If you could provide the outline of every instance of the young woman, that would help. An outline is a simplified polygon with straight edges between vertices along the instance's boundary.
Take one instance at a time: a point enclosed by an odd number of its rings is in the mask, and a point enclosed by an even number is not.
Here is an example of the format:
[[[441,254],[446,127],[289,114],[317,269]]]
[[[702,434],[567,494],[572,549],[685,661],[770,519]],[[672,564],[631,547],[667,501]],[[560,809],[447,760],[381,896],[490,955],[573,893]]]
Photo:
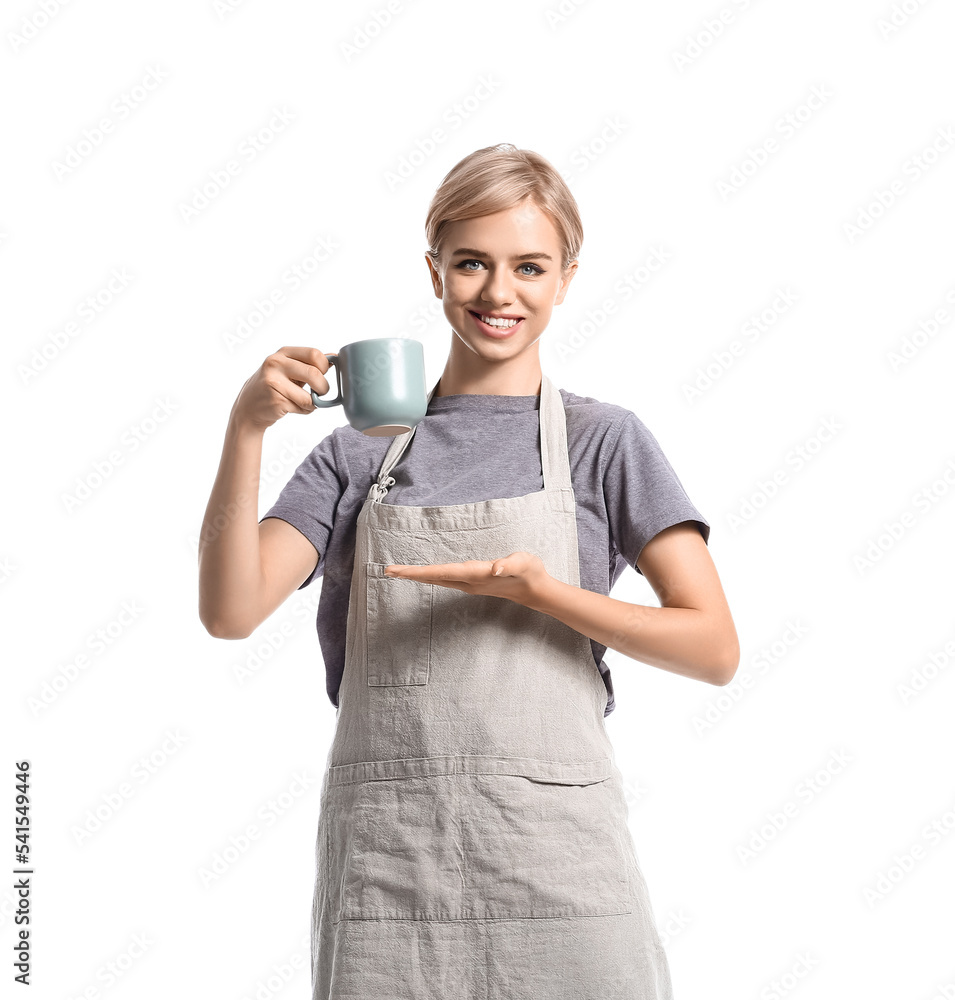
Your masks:
[[[267,358],[235,399],[200,549],[200,617],[211,635],[245,638],[294,591],[323,575],[317,625],[336,722],[322,789],[313,911],[312,998],[520,998],[524,1000],[670,999],[670,974],[627,823],[627,805],[603,718],[614,709],[612,682],[603,655],[608,647],[639,661],[715,685],[727,684],[739,663],[735,628],[707,545],[710,526],[690,501],[653,436],[631,410],[557,388],[540,370],[538,343],[576,270],[583,232],[574,199],[558,172],[540,155],[506,144],[475,151],[451,169],[434,196],[427,219],[427,267],[452,333],[449,358],[429,397],[427,415],[412,432],[383,440],[338,426],[313,448],[260,523],[254,516],[263,432],[284,414],[313,412],[309,390],[327,394],[328,358],[316,348],[286,347]],[[642,607],[609,597],[609,590],[627,564],[648,578],[662,607]]]

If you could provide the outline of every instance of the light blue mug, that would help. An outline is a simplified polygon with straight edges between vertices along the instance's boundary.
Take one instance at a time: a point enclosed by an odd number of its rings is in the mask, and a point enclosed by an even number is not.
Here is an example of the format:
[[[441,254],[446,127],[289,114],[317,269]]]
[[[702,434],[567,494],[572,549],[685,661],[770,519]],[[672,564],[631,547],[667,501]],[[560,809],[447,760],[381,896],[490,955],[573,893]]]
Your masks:
[[[335,367],[339,395],[332,400],[323,399],[309,386],[313,403],[317,407],[343,406],[348,424],[369,436],[392,436],[412,430],[426,416],[427,408],[423,343],[409,338],[377,338],[354,342],[326,355],[330,365]]]

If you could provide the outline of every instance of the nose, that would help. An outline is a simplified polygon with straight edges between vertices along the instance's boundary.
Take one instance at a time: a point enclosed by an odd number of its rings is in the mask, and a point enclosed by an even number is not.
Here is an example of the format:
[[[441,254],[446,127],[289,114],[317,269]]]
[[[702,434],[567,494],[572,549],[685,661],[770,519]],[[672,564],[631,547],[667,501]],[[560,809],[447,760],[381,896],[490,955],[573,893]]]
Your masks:
[[[515,297],[514,284],[514,278],[506,267],[489,267],[482,289],[481,300],[494,309],[500,310],[505,308],[513,302]]]

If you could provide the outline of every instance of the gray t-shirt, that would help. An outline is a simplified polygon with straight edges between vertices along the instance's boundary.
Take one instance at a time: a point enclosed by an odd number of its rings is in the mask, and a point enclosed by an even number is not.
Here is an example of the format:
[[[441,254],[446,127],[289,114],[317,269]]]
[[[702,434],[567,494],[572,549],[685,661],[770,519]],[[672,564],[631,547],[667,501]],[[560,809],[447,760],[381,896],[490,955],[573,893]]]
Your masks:
[[[566,413],[569,462],[575,498],[581,587],[606,596],[627,565],[640,572],[635,564],[645,544],[665,527],[692,520],[708,544],[710,526],[691,501],[653,435],[635,414],[623,407],[559,389]],[[539,395],[455,394],[433,397],[409,445],[391,474],[396,481],[384,502],[410,506],[453,505],[526,495],[543,489],[539,427]],[[317,613],[317,630],[326,670],[326,690],[336,708],[345,659],[345,636],[358,514],[393,439],[369,437],[347,425],[334,428],[304,459],[265,516],[282,518],[305,535],[320,554],[319,562],[298,590],[322,575],[323,581]],[[607,648],[591,639],[594,657],[608,692],[605,716],[616,708],[610,672],[602,658]]]

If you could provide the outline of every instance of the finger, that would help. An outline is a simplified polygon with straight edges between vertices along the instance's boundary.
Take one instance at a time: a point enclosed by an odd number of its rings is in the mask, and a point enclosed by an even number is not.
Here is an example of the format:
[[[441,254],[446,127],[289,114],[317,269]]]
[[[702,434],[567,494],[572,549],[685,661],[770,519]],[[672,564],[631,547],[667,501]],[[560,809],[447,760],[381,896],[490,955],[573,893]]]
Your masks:
[[[316,408],[309,392],[289,381],[282,386],[273,388],[288,404],[288,412],[295,412],[306,414],[314,412]]]
[[[470,562],[449,564],[415,565],[392,564],[386,567],[385,573],[389,575],[399,575],[414,579],[430,582],[453,581],[465,582],[487,576],[491,568],[491,562],[468,561]]]
[[[413,582],[436,585],[468,592],[472,590],[472,584],[458,579],[442,578],[435,577],[428,572],[429,567],[411,566],[385,566],[385,576],[407,579]]]
[[[492,576],[512,576],[517,573],[518,567],[514,562],[514,558],[517,553],[512,553],[509,555],[493,561],[491,572]]]
[[[490,574],[492,567],[492,562],[472,560],[466,562],[450,564],[435,564],[426,568],[430,571],[430,575],[436,580],[476,581],[486,577]]]
[[[330,366],[327,356],[324,352],[316,348],[300,346],[284,346],[278,353],[284,354],[287,358],[298,361],[317,368],[321,374],[326,372]],[[333,351],[329,353],[337,353]]]
[[[399,576],[427,582],[436,582],[444,578],[453,579],[452,575],[439,572],[437,567],[414,565],[400,565],[396,564],[385,567],[385,574],[391,576]]]
[[[298,410],[304,413],[310,413],[316,408],[310,391],[304,387],[305,382],[313,390],[321,395],[329,391],[330,387],[321,372],[313,366],[290,359],[285,362],[284,381],[279,380],[277,385],[273,386],[281,395],[295,403]]]
[[[288,348],[284,348],[271,355],[263,362],[262,375],[265,385],[288,403],[285,412],[311,413],[315,409],[310,392],[303,389],[302,382],[312,378],[316,379],[315,385],[328,387],[322,373],[316,368],[286,355]],[[302,381],[295,381],[297,375]]]
[[[330,391],[331,385],[325,376],[331,366],[327,356],[317,348],[285,347],[276,353],[283,355],[286,359],[283,369],[284,375],[301,387],[306,384],[320,396],[324,396]],[[310,410],[314,408],[311,402],[311,394],[307,393],[307,403],[302,404]]]
[[[325,392],[330,386],[323,373],[317,366],[291,358],[286,363],[286,373],[289,379],[299,384],[308,383],[317,391],[321,386],[325,385]]]

